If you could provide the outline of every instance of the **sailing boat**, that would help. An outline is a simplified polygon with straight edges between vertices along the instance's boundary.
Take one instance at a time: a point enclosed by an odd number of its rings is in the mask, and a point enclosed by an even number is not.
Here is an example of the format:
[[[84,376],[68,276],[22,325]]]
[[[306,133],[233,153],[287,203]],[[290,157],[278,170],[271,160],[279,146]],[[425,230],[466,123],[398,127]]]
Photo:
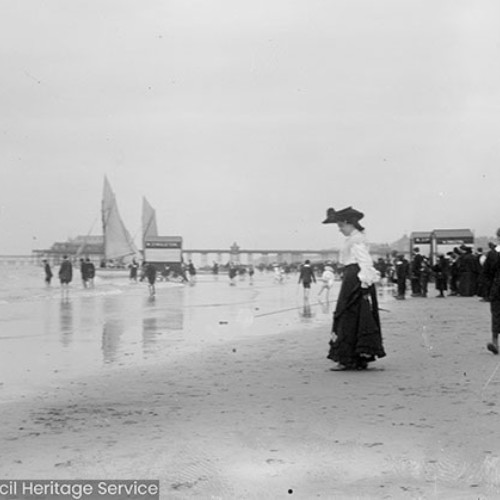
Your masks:
[[[104,181],[102,204],[102,219],[104,246],[104,257],[106,262],[113,261],[123,262],[137,255],[138,251],[120,216],[115,196],[113,192],[106,175]]]
[[[145,243],[148,238],[158,236],[158,232],[156,218],[156,212],[148,202],[145,197],[143,197],[142,216],[142,238],[143,250],[145,247]]]

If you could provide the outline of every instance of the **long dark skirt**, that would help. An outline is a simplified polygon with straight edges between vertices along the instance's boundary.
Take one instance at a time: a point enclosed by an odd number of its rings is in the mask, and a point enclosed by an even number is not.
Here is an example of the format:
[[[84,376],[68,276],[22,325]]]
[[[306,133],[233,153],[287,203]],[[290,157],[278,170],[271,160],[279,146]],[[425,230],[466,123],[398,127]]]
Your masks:
[[[330,349],[327,357],[332,360],[348,368],[357,369],[366,368],[368,363],[386,355],[383,346],[376,290],[373,284],[364,295],[358,276],[359,267],[356,263],[345,267],[343,280],[334,315],[332,331],[334,335],[330,343]]]

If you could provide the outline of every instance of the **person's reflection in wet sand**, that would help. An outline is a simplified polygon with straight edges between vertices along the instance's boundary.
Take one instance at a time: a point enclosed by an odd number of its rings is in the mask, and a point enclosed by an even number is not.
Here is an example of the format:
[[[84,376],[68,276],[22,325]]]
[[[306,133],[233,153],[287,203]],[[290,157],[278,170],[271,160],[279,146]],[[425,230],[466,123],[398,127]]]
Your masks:
[[[119,353],[120,339],[123,332],[123,323],[119,320],[109,320],[103,324],[102,341],[101,349],[102,349],[104,363],[112,363],[117,361]]]
[[[162,298],[162,308],[155,308],[154,298],[149,297],[145,304],[143,315],[143,353],[147,355],[155,352],[159,339],[176,340],[168,333],[174,331],[183,331],[184,316],[182,304],[183,303],[184,289],[169,290]]]
[[[304,298],[303,307],[301,313],[301,317],[305,319],[313,318],[312,317],[312,311],[310,303],[308,298]]]
[[[74,328],[73,305],[69,299],[61,300],[60,307],[60,316],[59,314],[60,324],[61,343],[64,347],[68,347],[72,341],[72,336]]]
[[[327,314],[331,312],[331,302],[326,302],[320,301],[320,303],[321,309],[323,314]]]

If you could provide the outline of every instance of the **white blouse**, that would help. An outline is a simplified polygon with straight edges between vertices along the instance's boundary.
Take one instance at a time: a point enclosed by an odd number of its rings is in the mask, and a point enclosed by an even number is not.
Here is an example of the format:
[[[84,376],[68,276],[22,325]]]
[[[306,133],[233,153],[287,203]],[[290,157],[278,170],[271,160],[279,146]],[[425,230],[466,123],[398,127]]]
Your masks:
[[[368,251],[368,246],[366,240],[365,235],[356,229],[346,238],[344,246],[340,253],[340,263],[345,266],[351,264],[358,264],[360,268],[358,275],[362,287],[366,288],[379,281],[380,279],[380,273],[374,268],[373,261]]]

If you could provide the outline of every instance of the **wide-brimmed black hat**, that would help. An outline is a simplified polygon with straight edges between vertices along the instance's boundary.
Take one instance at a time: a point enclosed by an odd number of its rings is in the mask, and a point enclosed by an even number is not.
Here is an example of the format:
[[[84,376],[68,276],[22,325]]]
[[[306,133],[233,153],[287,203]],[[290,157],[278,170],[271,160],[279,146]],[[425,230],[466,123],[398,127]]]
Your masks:
[[[327,215],[326,219],[322,222],[323,224],[343,222],[347,222],[352,224],[357,222],[364,217],[363,213],[350,206],[341,210],[337,211],[333,208],[327,208]]]

